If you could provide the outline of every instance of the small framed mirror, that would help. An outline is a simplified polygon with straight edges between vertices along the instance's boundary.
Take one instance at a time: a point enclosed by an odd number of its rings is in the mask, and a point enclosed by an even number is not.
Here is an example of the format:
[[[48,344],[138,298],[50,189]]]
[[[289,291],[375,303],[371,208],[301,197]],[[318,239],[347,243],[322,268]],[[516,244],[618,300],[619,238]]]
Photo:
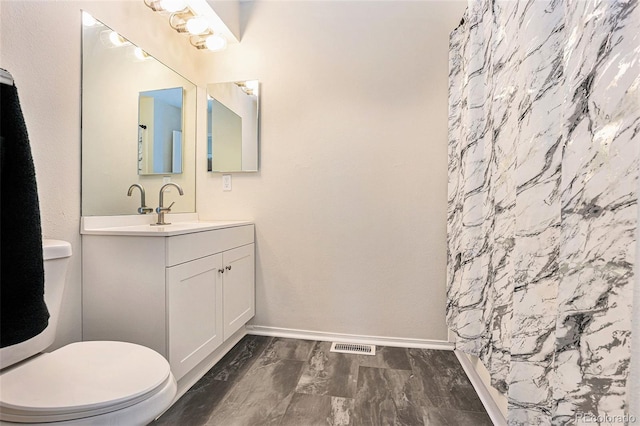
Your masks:
[[[236,82],[217,83],[207,85],[208,100],[207,117],[208,126],[207,143],[207,171],[212,172],[258,172],[259,142],[259,83],[256,79]]]

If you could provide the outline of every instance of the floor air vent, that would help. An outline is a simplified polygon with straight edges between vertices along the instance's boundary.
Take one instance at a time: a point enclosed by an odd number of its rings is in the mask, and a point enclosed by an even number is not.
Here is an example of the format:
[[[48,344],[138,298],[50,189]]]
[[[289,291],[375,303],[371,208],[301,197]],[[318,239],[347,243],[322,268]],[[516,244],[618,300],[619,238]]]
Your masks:
[[[375,345],[358,344],[346,343],[339,343],[333,342],[331,347],[330,352],[334,352],[354,354],[367,355],[375,355]]]

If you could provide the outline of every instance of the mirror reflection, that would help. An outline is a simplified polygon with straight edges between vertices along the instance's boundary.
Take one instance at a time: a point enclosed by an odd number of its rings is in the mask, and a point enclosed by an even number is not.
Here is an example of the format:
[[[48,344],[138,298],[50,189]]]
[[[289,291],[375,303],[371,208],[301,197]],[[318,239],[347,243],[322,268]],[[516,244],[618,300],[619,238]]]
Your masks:
[[[165,180],[175,182],[184,189],[184,196],[176,197],[172,213],[195,212],[196,86],[185,78],[157,60],[104,24],[96,20],[94,25],[83,24],[82,44],[82,214],[86,216],[95,215],[120,215],[137,214],[139,203],[138,197],[127,197],[127,189],[133,184],[144,185],[149,206],[157,207],[160,188]]]
[[[208,126],[207,149],[207,171],[212,172],[246,172],[258,170],[259,108],[259,83],[257,80],[209,84],[206,89],[209,97],[207,118]]]
[[[183,94],[182,87],[140,92],[139,96],[138,129],[138,171],[139,175],[160,174],[177,174],[182,173],[182,114]]]

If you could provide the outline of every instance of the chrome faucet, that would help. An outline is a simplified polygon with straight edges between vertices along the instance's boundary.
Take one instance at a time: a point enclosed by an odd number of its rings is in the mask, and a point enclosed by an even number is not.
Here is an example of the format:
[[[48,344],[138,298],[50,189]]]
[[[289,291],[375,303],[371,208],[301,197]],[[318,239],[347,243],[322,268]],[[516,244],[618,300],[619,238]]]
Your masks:
[[[141,205],[137,210],[139,214],[144,214],[151,213],[153,212],[153,208],[147,207],[145,204],[145,191],[142,185],[138,184],[133,184],[129,187],[127,195],[131,196],[134,188],[138,188],[140,190],[141,196]]]
[[[167,225],[171,224],[164,221],[164,215],[172,210],[171,208],[175,202],[172,202],[168,207],[164,207],[164,202],[163,198],[165,189],[170,186],[174,186],[178,191],[181,196],[184,195],[183,190],[178,184],[171,182],[165,184],[160,188],[159,199],[159,205],[156,209],[158,216],[157,222],[155,224],[151,224],[152,226]]]

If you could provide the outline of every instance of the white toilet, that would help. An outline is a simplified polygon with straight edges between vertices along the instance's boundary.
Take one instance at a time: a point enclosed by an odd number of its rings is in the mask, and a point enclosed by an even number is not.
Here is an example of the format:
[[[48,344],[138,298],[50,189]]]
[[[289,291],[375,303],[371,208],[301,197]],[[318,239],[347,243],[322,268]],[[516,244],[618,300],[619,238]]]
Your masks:
[[[50,314],[49,325],[42,333],[27,341],[0,349],[0,425],[11,424],[100,425],[146,425],[169,407],[176,394],[177,386],[167,361],[157,352],[139,345],[122,342],[92,341],[73,343],[49,353],[42,353],[54,340],[65,281],[66,270],[71,251],[70,243],[56,240],[43,240],[45,279],[45,299]]]

